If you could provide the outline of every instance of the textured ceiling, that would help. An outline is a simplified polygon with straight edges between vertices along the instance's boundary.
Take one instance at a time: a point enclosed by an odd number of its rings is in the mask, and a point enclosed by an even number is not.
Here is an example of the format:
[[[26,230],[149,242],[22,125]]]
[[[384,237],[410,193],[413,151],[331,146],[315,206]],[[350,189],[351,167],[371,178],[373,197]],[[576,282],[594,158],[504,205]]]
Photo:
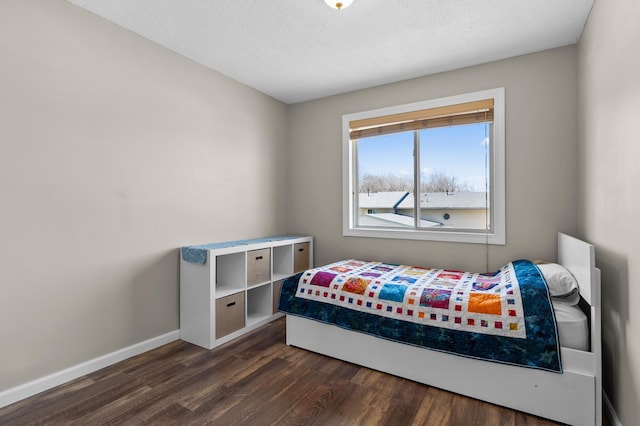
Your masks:
[[[294,103],[421,76],[576,43],[579,39],[594,0],[357,0],[348,8],[340,11],[329,8],[322,0],[72,0],[68,1],[174,51],[286,103]]]

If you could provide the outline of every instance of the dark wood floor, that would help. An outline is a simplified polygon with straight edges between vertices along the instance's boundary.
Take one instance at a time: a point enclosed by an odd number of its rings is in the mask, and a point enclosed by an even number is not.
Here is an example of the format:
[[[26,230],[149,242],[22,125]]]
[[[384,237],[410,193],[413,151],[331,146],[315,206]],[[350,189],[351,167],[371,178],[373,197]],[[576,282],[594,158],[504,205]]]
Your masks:
[[[14,404],[0,409],[0,425],[66,424],[91,425],[181,424],[263,425],[555,425],[555,423],[350,364],[285,345],[285,319],[280,319],[239,339],[211,351],[180,341],[175,342],[127,360]]]

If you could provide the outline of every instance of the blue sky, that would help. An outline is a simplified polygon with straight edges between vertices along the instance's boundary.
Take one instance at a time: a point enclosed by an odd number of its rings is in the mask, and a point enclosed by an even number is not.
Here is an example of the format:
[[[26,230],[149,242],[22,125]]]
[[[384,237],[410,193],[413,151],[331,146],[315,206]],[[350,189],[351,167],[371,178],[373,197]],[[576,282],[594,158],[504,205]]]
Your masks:
[[[425,177],[432,172],[444,172],[450,176],[455,176],[458,182],[467,183],[476,190],[480,191],[484,189],[486,140],[488,131],[485,124],[472,124],[468,125],[434,128],[421,131],[420,138],[421,163],[420,167]],[[390,174],[410,178],[413,174],[413,132],[402,133],[362,139],[358,142],[359,174],[385,175]]]

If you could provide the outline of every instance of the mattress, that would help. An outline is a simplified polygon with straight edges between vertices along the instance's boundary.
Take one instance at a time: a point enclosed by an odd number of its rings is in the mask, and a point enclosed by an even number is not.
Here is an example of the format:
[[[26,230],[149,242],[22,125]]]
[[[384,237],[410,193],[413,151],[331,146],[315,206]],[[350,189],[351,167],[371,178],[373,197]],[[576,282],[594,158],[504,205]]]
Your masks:
[[[564,303],[552,301],[553,308],[554,308],[560,343],[562,347],[587,351],[589,350],[589,333],[587,317],[577,305],[571,305]]]

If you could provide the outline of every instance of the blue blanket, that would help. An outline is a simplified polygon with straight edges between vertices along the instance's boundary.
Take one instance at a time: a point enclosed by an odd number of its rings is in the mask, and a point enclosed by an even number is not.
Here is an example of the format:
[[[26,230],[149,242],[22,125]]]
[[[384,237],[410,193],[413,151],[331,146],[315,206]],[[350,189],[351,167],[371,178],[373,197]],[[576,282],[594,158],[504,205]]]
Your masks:
[[[279,306],[279,310],[285,313],[312,319],[395,341],[468,357],[496,362],[557,372],[562,372],[557,329],[547,285],[538,268],[531,261],[519,260],[510,264],[510,270],[514,270],[521,297],[526,334],[526,338],[515,338],[507,336],[464,331],[453,328],[442,328],[431,325],[382,316],[369,312],[365,309],[353,310],[343,305],[329,303],[297,296],[298,291],[306,291],[303,283],[305,274],[312,276],[308,271],[289,278],[283,283]],[[497,276],[501,271],[483,276]],[[397,287],[397,280],[387,284]]]

